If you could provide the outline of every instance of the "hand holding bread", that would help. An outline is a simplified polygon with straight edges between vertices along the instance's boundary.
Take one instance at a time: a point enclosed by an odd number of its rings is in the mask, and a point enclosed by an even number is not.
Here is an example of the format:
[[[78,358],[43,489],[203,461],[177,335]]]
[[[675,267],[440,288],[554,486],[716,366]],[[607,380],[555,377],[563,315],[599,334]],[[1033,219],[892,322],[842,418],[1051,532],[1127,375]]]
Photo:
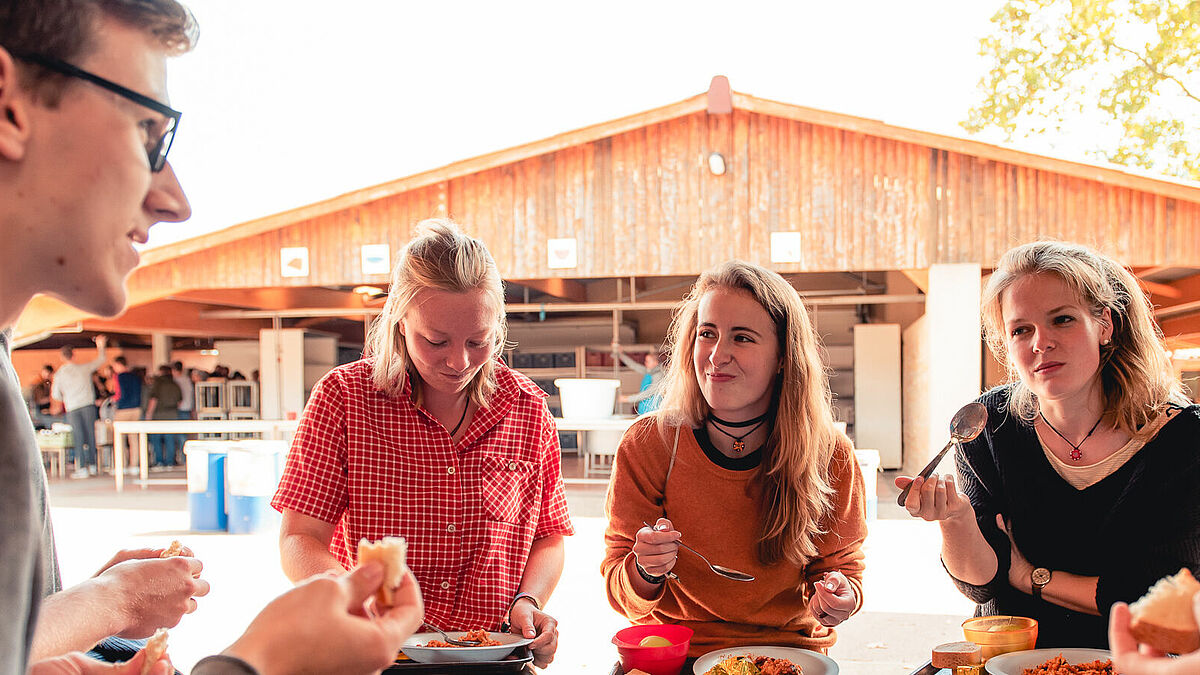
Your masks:
[[[1194,611],[1194,600],[1200,591],[1200,584],[1185,567],[1177,574],[1160,580],[1140,599],[1129,606],[1131,618],[1130,632],[1139,642],[1168,653],[1183,654],[1200,650],[1200,631]]]
[[[1124,675],[1194,675],[1200,671],[1200,585],[1186,568],[1177,574],[1159,581],[1139,600],[1132,605],[1117,603],[1112,607],[1109,629],[1109,638],[1115,669]],[[1178,658],[1165,658],[1166,653],[1183,654]]]
[[[384,574],[382,584],[375,595],[377,606],[383,608],[392,607],[395,603],[394,590],[399,587],[408,568],[406,563],[407,543],[403,537],[385,537],[374,542],[364,539],[360,540],[357,551],[359,567],[371,562],[378,562],[383,566]]]

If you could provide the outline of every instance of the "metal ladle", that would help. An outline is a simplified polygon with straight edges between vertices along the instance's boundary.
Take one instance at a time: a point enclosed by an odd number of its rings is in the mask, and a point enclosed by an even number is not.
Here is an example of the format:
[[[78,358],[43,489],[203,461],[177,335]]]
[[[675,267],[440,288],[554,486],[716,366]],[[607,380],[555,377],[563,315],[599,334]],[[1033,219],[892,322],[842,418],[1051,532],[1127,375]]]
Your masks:
[[[986,407],[978,402],[973,402],[964,406],[956,412],[951,421],[950,428],[951,439],[941,451],[922,469],[909,485],[903,489],[897,500],[899,506],[905,506],[906,499],[912,486],[915,482],[916,478],[927,479],[942,460],[952,446],[974,440],[982,431],[986,424],[988,416]]]
[[[729,568],[711,563],[707,558],[691,547],[677,539],[676,543],[695,554],[709,566],[712,571],[718,575],[735,581],[748,582],[756,580],[754,576]],[[645,526],[655,530],[655,527],[643,521]],[[668,576],[674,578],[678,578],[672,573],[668,572]]]

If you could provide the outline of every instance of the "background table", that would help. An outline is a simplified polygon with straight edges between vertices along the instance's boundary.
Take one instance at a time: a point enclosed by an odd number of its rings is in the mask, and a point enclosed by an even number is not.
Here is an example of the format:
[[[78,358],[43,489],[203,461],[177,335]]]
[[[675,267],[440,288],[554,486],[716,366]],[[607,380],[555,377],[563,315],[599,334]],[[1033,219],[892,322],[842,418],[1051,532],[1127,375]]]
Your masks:
[[[608,431],[624,433],[638,417],[631,414],[601,418],[553,418],[558,431],[581,431],[585,432]],[[581,440],[581,452],[584,457],[584,472],[586,477],[598,472],[606,472],[611,469],[612,459],[615,455],[617,447],[616,442],[602,447],[592,441],[586,432]]]
[[[121,492],[124,486],[123,447],[123,435],[136,433],[139,437],[139,483],[144,490],[151,481],[148,477],[148,434],[253,433],[269,434],[271,440],[286,440],[294,433],[299,422],[294,420],[139,420],[137,421],[113,421],[114,471],[116,491]],[[186,484],[186,479],[156,479],[152,482],[163,484]]]

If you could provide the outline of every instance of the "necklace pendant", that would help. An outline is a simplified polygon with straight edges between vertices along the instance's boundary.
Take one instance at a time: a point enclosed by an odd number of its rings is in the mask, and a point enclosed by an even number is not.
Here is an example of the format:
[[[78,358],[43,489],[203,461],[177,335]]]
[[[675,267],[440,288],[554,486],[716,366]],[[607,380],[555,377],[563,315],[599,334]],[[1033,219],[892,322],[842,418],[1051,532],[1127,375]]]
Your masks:
[[[745,449],[745,445],[744,441],[740,440],[735,440],[732,447],[733,452],[738,454],[742,453]]]
[[[1080,461],[1082,458],[1082,453],[1081,449],[1077,448],[1073,448],[1070,454],[1071,459],[1074,461]]]

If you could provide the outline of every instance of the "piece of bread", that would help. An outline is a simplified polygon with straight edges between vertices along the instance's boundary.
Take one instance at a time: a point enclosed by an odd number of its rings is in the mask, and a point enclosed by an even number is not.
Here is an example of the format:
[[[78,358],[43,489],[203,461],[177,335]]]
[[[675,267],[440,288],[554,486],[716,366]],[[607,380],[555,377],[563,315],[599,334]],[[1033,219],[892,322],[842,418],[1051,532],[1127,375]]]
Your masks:
[[[982,650],[981,646],[975,643],[967,641],[959,641],[939,645],[932,650],[932,666],[936,668],[944,668],[953,669],[960,666],[978,665],[983,663]]]
[[[404,573],[407,569],[406,561],[407,543],[403,537],[385,537],[375,542],[370,542],[365,539],[360,540],[357,551],[357,559],[360,566],[372,561],[380,562],[384,568],[384,577],[382,585],[376,594],[377,604],[382,607],[391,607],[394,603],[394,591],[400,584]]]
[[[1132,635],[1141,643],[1149,645],[1164,652],[1179,654],[1189,653],[1200,648],[1200,631],[1195,618],[1193,607],[1193,599],[1200,590],[1200,584],[1185,567],[1177,574],[1160,580],[1152,586],[1144,596],[1129,606],[1132,618],[1130,627]]]
[[[160,555],[160,558],[167,558],[181,555],[183,547],[182,543],[178,540],[173,540],[168,548],[164,549]]]
[[[159,661],[166,652],[168,633],[165,628],[159,628],[155,632],[148,640],[144,649],[145,653],[145,659],[140,671],[140,675],[148,675],[155,663]]]

